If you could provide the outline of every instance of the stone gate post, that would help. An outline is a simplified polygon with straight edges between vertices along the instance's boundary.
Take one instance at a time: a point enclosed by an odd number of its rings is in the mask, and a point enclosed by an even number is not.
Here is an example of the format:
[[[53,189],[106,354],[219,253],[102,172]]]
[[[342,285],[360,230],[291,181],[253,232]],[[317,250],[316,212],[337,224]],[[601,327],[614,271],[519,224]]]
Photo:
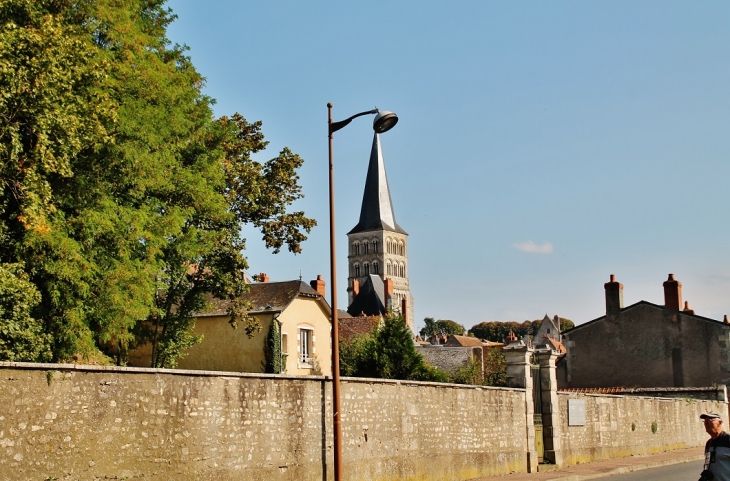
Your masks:
[[[545,459],[558,466],[562,466],[563,460],[560,437],[561,433],[560,427],[559,406],[557,386],[556,363],[559,353],[550,348],[537,350],[535,356],[540,367],[542,398],[542,415],[544,430],[544,445],[545,449],[544,454]]]
[[[527,342],[520,340],[511,343],[503,348],[506,359],[506,373],[508,385],[510,387],[525,389],[526,440],[527,454],[527,472],[537,472],[538,458],[535,443],[534,411],[533,398],[533,383],[531,375],[531,358],[533,354],[533,349]]]

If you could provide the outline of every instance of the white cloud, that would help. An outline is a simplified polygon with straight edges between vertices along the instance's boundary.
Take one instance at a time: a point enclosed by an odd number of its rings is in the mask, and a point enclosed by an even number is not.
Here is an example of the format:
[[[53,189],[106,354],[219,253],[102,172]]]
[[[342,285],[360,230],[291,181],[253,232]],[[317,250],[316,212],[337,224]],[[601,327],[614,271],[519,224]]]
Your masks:
[[[515,243],[511,246],[523,252],[529,253],[540,254],[549,254],[553,252],[553,246],[550,242],[546,242],[542,244],[537,244],[532,241],[529,241],[521,243]]]

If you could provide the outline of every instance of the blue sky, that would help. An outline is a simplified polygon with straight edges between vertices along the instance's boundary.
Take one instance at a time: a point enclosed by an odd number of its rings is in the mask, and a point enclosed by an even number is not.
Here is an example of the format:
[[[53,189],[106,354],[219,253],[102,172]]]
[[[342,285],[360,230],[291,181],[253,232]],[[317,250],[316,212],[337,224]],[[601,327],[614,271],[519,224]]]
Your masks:
[[[468,327],[485,320],[521,321],[557,314],[583,324],[605,312],[603,285],[613,272],[624,285],[625,305],[644,300],[663,305],[662,283],[671,271],[684,284],[684,296],[698,314],[717,319],[730,312],[730,3],[715,1],[506,2],[387,2],[280,1],[260,2],[175,0],[167,3],[179,17],[168,30],[171,41],[188,45],[195,66],[207,79],[205,93],[216,99],[216,115],[242,114],[251,121],[260,119],[270,146],[258,160],[268,160],[286,145],[306,159],[300,174],[305,198],[294,205],[319,221],[300,255],[268,252],[255,231],[245,229],[251,272],[267,272],[273,280],[329,278],[326,103],[333,102],[335,121],[375,107],[396,112],[401,122],[380,137],[397,221],[409,234],[409,277],[419,326],[424,317],[454,320]],[[372,138],[371,118],[365,116],[334,135],[339,304],[346,304],[346,234],[357,222]]]

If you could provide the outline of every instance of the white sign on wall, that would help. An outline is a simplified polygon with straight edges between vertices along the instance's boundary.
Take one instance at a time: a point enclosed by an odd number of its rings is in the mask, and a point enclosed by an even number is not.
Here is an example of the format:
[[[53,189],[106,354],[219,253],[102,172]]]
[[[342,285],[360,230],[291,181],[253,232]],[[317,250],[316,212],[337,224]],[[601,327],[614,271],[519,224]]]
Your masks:
[[[581,399],[568,399],[568,426],[584,426],[586,422],[586,418],[585,401]]]

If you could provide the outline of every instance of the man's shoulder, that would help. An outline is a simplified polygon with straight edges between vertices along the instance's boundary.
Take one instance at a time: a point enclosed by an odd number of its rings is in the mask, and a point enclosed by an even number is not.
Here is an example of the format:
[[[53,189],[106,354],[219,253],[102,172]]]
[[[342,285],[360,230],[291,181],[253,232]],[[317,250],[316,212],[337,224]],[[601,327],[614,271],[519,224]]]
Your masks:
[[[713,440],[712,439],[708,441],[708,446],[710,444],[716,448],[726,448],[730,449],[730,434],[724,431],[718,435],[718,437]]]

